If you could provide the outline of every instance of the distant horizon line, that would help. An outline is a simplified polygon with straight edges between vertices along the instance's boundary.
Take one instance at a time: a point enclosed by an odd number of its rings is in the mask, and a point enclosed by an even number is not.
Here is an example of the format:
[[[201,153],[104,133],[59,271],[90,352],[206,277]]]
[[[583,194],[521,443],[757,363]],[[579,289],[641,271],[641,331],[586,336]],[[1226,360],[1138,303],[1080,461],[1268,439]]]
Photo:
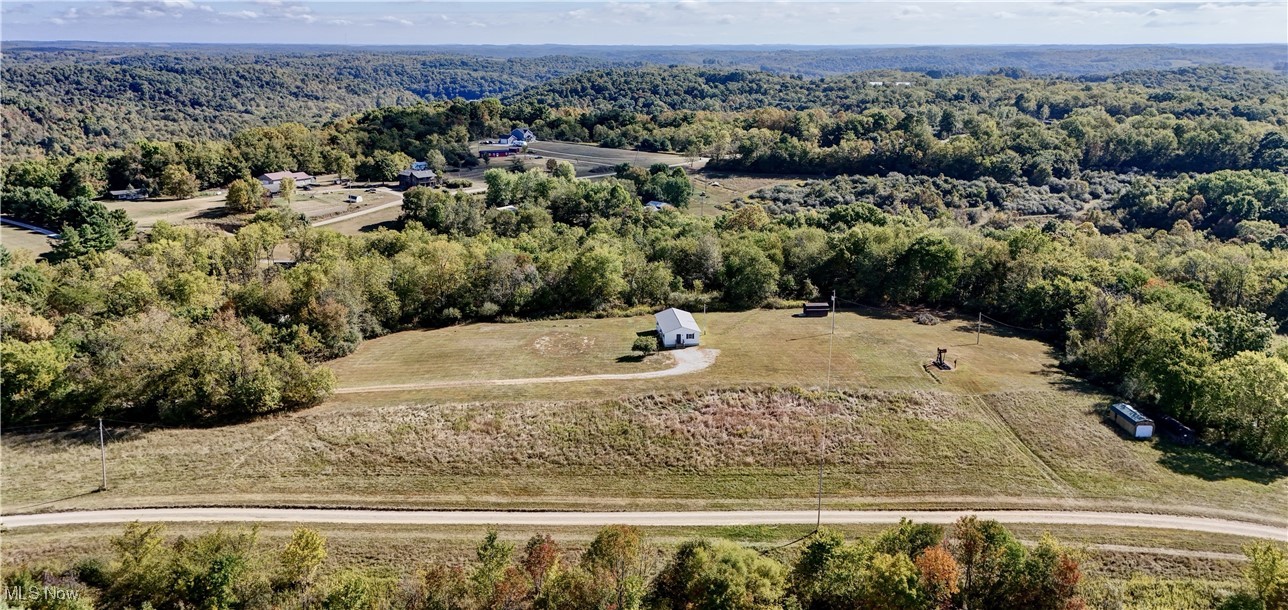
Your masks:
[[[220,46],[324,47],[385,48],[538,48],[542,47],[585,48],[688,49],[881,49],[904,48],[982,48],[1005,47],[1054,48],[1191,47],[1229,47],[1288,46],[1282,41],[1211,43],[1177,42],[1169,43],[973,43],[939,44],[913,43],[857,44],[740,43],[700,44],[638,44],[516,43],[499,44],[491,43],[385,44],[378,43],[238,42],[146,41],[77,40],[60,39],[22,39],[18,40],[0,40],[0,46],[14,44],[83,44],[129,46],[175,45]]]

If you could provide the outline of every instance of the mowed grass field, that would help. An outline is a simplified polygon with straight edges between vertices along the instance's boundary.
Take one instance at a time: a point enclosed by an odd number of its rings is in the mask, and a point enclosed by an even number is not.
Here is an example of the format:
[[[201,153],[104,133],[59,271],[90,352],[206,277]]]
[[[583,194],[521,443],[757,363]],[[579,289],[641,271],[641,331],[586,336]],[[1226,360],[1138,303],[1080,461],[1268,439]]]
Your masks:
[[[756,191],[782,184],[792,185],[800,183],[809,178],[786,176],[765,176],[728,174],[721,172],[701,172],[690,176],[696,193],[688,209],[690,213],[709,216],[722,214],[724,208],[739,198],[744,198]]]
[[[524,159],[531,165],[544,168],[545,161],[550,158],[567,161],[573,164],[578,176],[594,175],[598,173],[612,173],[611,169],[606,172],[595,172],[596,169],[627,163],[640,167],[647,167],[655,163],[672,165],[690,162],[687,158],[676,154],[656,153],[601,147],[591,144],[539,141],[529,145],[528,150],[533,155],[542,155],[543,159]],[[503,167],[509,163],[509,159],[493,159],[493,167]]]
[[[826,387],[829,320],[792,318],[787,310],[698,315],[707,346],[722,350],[713,367],[700,372],[667,378],[343,394],[312,410],[211,429],[109,428],[109,491],[99,493],[97,430],[4,435],[3,492],[5,513],[87,507],[225,504],[491,508],[637,509],[812,508],[820,440],[824,449],[826,504],[833,508],[1057,508],[1175,512],[1283,523],[1288,481],[1275,472],[1162,443],[1130,441],[1102,421],[1096,411],[1110,401],[1057,371],[1049,346],[1033,340],[985,333],[978,347],[967,323],[922,326],[902,318],[838,314],[830,394]],[[364,344],[354,355],[334,363],[341,387],[405,383],[418,379],[516,377],[621,371],[623,366],[664,367],[665,362],[618,363],[637,331],[651,327],[651,317],[460,326],[398,334]],[[947,347],[959,370],[930,376],[922,367],[938,346]]]
[[[577,319],[508,324],[489,323],[454,326],[441,329],[402,332],[364,342],[355,353],[331,363],[342,388],[439,381],[475,381],[609,373],[632,373],[667,368],[674,362],[669,354],[661,353],[639,360],[630,350],[637,332],[650,332],[653,327],[651,318],[615,318],[590,320]]]
[[[829,318],[799,318],[795,309],[695,314],[704,331],[701,346],[721,351],[713,366],[703,371],[664,379],[624,380],[521,386],[475,386],[337,396],[328,407],[435,402],[595,399],[610,396],[631,396],[660,391],[703,391],[715,388],[774,387],[823,388],[829,384],[828,363],[831,352],[831,387],[935,391],[973,394],[1011,390],[1049,389],[1071,381],[1056,369],[1056,361],[1049,344],[996,332],[987,326],[977,346],[974,321],[947,321],[935,326],[920,325],[903,316],[849,311],[838,312],[834,336]],[[637,365],[617,362],[617,358],[628,354],[636,333],[654,328],[652,315],[629,318],[545,321],[510,324],[475,324],[428,331],[408,331],[365,342],[353,355],[332,363],[341,387],[389,385],[464,378],[485,379],[630,372],[667,367],[651,363]],[[947,359],[959,363],[956,371],[928,373],[923,366],[934,359],[938,347],[948,348]],[[574,355],[559,355],[562,350],[541,353],[535,348],[539,339],[553,345],[591,345]]]
[[[5,224],[0,226],[0,244],[11,250],[22,249],[29,251],[38,256],[53,250],[49,238],[33,231]]]

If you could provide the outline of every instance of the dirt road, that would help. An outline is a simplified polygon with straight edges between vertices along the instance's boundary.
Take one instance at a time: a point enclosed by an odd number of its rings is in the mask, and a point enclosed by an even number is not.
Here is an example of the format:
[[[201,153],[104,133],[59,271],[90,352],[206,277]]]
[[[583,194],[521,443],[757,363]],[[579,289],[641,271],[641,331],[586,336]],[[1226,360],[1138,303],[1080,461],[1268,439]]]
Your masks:
[[[636,373],[602,374],[491,380],[451,380],[417,383],[336,388],[335,393],[342,394],[418,390],[480,385],[487,386],[498,386],[609,380],[628,380],[657,378],[687,374],[705,369],[713,365],[720,350],[705,348],[675,350],[669,353],[675,358],[675,365],[667,369]]]
[[[4,516],[0,521],[4,528],[133,522],[286,522],[354,524],[572,526],[597,526],[611,524],[646,526],[728,526],[758,524],[811,524],[817,519],[814,511],[593,512],[434,511],[393,510],[255,508],[165,508],[62,512]],[[921,523],[948,524],[967,514],[1013,524],[1084,525],[1114,527],[1137,527],[1191,531],[1288,541],[1288,527],[1209,518],[1152,514],[1069,511],[823,511],[823,524],[897,524],[902,517]]]

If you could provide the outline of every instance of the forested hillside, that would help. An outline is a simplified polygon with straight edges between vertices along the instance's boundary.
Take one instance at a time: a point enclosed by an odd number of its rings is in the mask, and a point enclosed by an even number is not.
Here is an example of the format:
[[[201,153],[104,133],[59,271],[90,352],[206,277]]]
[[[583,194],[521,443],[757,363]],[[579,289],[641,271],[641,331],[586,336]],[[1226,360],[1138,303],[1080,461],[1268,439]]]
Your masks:
[[[4,44],[3,83],[4,152],[10,156],[62,154],[124,146],[141,138],[227,138],[239,129],[294,121],[313,126],[366,109],[432,99],[501,97],[557,77],[597,67],[680,64],[730,71],[752,71],[820,77],[872,70],[893,70],[933,76],[980,73],[1007,66],[1011,73],[1089,75],[1212,64],[1285,72],[1282,50],[1274,45],[1082,47],[1035,47],[797,48],[773,50],[726,47],[578,47],[544,46],[368,48],[355,47],[174,45],[143,47],[97,43],[18,43]],[[760,94],[729,89],[713,92],[736,96],[729,108],[804,107],[799,95],[769,95],[782,86],[772,77]],[[695,100],[687,104],[670,99],[652,100],[636,108],[711,108],[712,93],[694,90]],[[575,82],[535,96],[553,100]],[[595,101],[592,97],[563,100],[577,105]]]
[[[245,128],[291,122],[316,125],[374,107],[411,104],[422,99],[480,98],[500,95],[557,76],[599,64],[593,60],[563,56],[528,59],[497,59],[415,52],[392,53],[256,51],[200,47],[187,51],[137,50],[6,50],[2,71],[6,155],[59,154],[119,147],[139,139],[224,139]]]

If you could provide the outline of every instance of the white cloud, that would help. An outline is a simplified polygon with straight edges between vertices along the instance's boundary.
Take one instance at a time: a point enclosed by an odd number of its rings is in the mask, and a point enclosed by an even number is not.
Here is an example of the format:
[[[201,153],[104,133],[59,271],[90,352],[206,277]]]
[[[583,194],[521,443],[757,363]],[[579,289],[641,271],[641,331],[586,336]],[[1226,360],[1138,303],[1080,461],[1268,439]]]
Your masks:
[[[411,26],[415,24],[407,19],[394,16],[385,16],[378,19],[380,22],[393,24],[407,26]]]
[[[127,20],[169,18],[178,19],[194,12],[213,13],[214,9],[209,4],[200,4],[191,0],[112,0],[108,2],[86,5],[83,10],[75,6],[69,8],[60,16],[55,18],[61,20],[54,23],[62,23],[87,19],[108,19]]]

